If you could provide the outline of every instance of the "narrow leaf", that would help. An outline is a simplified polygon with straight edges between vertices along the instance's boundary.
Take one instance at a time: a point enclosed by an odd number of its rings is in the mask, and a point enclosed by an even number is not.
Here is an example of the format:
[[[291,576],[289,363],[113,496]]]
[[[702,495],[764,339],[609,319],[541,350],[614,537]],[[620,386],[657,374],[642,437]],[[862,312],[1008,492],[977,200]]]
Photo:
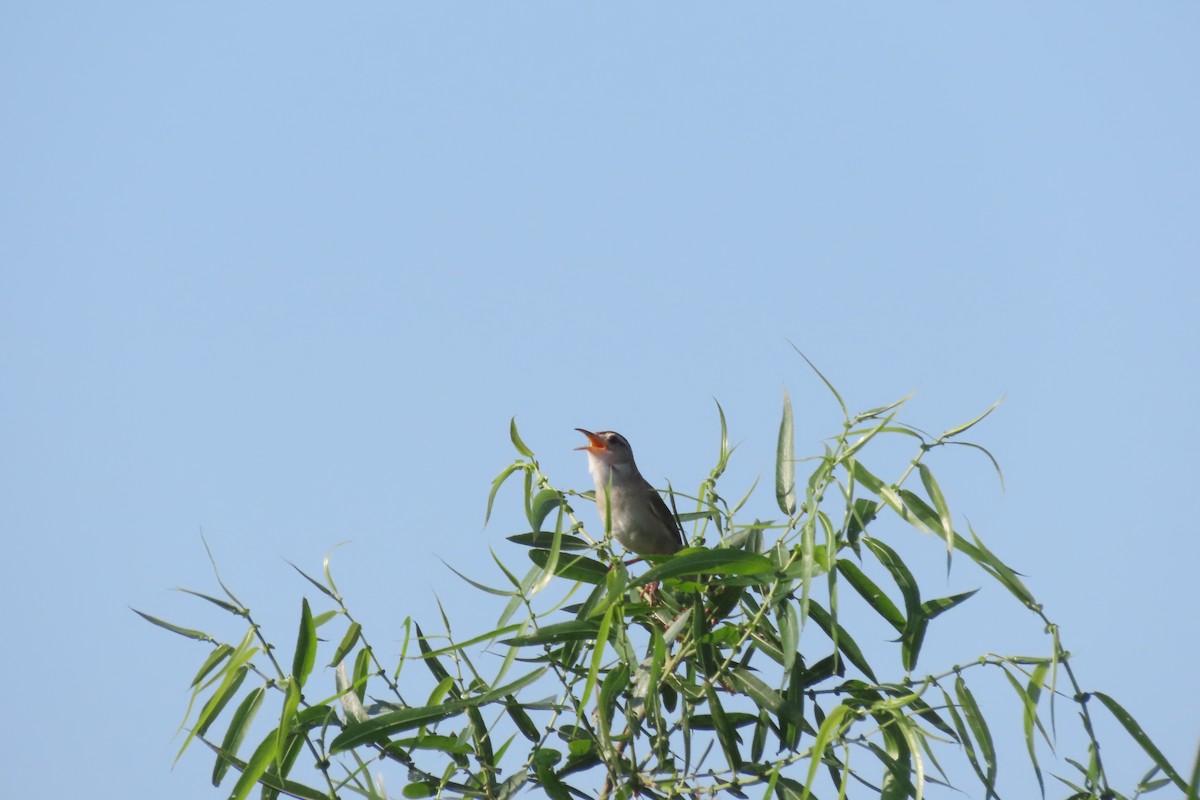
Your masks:
[[[819,377],[836,399],[839,405],[844,417],[848,418],[849,416],[846,404],[832,384],[806,355],[801,351],[792,343],[793,348],[806,362],[810,368]]]
[[[1037,710],[1036,701],[1006,667],[1003,671],[1022,703],[1024,710],[1024,730],[1028,755],[1039,784],[1040,791],[1043,799],[1045,795],[1044,778],[1038,761],[1036,743],[1033,733],[1034,722],[1037,718]]]
[[[967,422],[946,431],[939,437],[939,441],[949,439],[964,432],[980,422],[998,408],[1003,401],[1003,397],[996,401],[983,412],[975,418]]]
[[[743,667],[737,667],[730,674],[731,681],[735,687],[753,700],[756,705],[769,711],[785,722],[799,726],[804,724],[802,710],[796,703],[786,700],[780,693],[769,686],[761,679]]]
[[[501,641],[501,644],[513,646],[527,646],[532,645],[562,643],[571,641],[592,640],[597,639],[600,628],[600,623],[594,620],[573,620],[544,626],[534,633]]]
[[[515,472],[523,469],[527,469],[527,465],[522,462],[515,462],[507,467],[494,479],[488,497],[484,525],[486,526],[487,522],[490,518],[495,497],[501,487],[508,478]]]
[[[537,531],[519,534],[506,537],[510,542],[533,548],[548,549],[552,546],[555,533],[548,531]],[[565,550],[575,551],[589,548],[588,543],[578,536],[564,533],[561,537],[560,549]]]
[[[301,620],[297,636],[297,642],[293,660],[292,674],[296,680],[298,689],[304,685],[314,665],[317,647],[316,628],[314,624],[310,606],[306,598],[302,598]]]
[[[282,765],[285,763],[293,726],[301,697],[300,687],[296,679],[289,677],[283,681],[285,697],[281,713],[280,724],[276,730],[277,734],[276,749],[274,760],[279,772],[283,774]]]
[[[631,582],[630,586],[635,587],[671,578],[689,575],[708,574],[741,575],[772,575],[775,569],[770,559],[763,555],[740,550],[696,548],[687,548],[663,563],[649,570],[640,577]]]
[[[880,540],[875,538],[869,538],[864,540],[867,547],[892,576],[901,592],[905,603],[906,615],[910,616],[919,613],[921,604],[918,583],[899,555],[891,548]]]
[[[1094,696],[1101,701],[1154,762],[1171,780],[1181,790],[1188,791],[1187,784],[1162,753],[1154,744],[1141,727],[1129,713],[1111,697],[1101,692],[1093,692]]]
[[[230,755],[236,754],[265,696],[266,691],[264,687],[255,687],[243,700],[235,711],[222,741],[220,751]],[[220,785],[230,765],[230,761],[219,754],[214,765],[212,776],[212,784],[215,788]]]
[[[608,572],[608,567],[600,562],[583,556],[573,555],[568,556],[561,553],[554,567],[554,574],[570,580],[576,580],[584,583],[595,584],[603,582]],[[551,551],[547,550],[537,549],[528,551],[530,559],[540,567],[545,568],[550,562]]]
[[[152,624],[172,632],[191,639],[217,644],[216,640],[206,633],[196,630],[184,628],[154,617],[138,610],[132,608],[130,609]]]
[[[714,728],[719,742],[725,754],[731,770],[736,773],[741,769],[741,757],[738,748],[738,734],[726,715],[715,689],[711,683],[706,683],[705,688]]]
[[[472,696],[431,707],[416,707],[403,709],[378,716],[361,723],[349,725],[330,743],[330,752],[337,753],[370,743],[382,741],[397,733],[461,714],[466,710],[506,699],[542,676],[547,668],[541,668],[515,681],[479,695]]]
[[[292,562],[286,561],[291,567],[303,577],[307,580],[316,588],[324,594],[332,599],[337,600],[332,591],[319,581],[309,575]]]
[[[905,617],[881,588],[876,585],[854,562],[847,559],[839,559],[837,563],[837,569],[850,584],[868,603],[881,617],[899,631],[903,631],[905,626]]]
[[[243,770],[230,795],[230,800],[244,800],[263,775],[273,760],[277,733],[272,730],[262,741],[256,749]]]
[[[927,619],[932,619],[963,602],[975,594],[980,590],[976,589],[970,591],[946,597],[933,599],[922,602],[920,608],[922,615]]]
[[[918,462],[917,466],[923,484],[938,515],[942,537],[947,542],[948,555],[953,549],[953,532],[952,520],[948,505],[931,469],[924,462]]]
[[[353,648],[357,643],[361,633],[361,625],[357,622],[352,622],[343,638],[336,649],[333,657],[327,666],[336,667]]]
[[[809,608],[810,617],[836,644],[837,648],[845,655],[847,660],[873,681],[877,680],[867,660],[851,636],[840,624],[835,627],[831,615],[821,606],[815,602],[811,602]]]
[[[977,744],[987,773],[983,776],[987,797],[996,797],[995,784],[997,773],[996,755],[992,738],[985,719],[974,697],[963,678],[959,676],[955,682],[955,692],[961,708]]]
[[[785,515],[791,517],[796,512],[794,437],[792,403],[785,387],[783,409],[777,444],[776,467],[776,494],[778,506]]]
[[[242,617],[246,617],[246,610],[236,605],[212,596],[196,591],[180,587],[175,590],[177,591],[188,594],[205,600],[234,615]]]
[[[198,686],[208,673],[233,652],[234,648],[227,644],[222,644],[213,650],[198,671],[190,685],[192,687]]]
[[[987,571],[1005,586],[1009,591],[1026,605],[1033,606],[1036,602],[1032,594],[1019,578],[1017,573],[1003,562],[988,549],[974,532],[970,530],[974,543],[968,542],[961,535],[955,534],[955,548],[964,553]]]
[[[556,490],[550,489],[543,489],[534,496],[530,504],[528,519],[534,531],[540,531],[543,523],[550,512],[562,504],[562,494]]]
[[[520,454],[527,458],[533,458],[534,454],[532,450],[525,444],[519,435],[514,415],[510,421],[510,438],[514,446]]]
[[[842,735],[842,728],[843,720],[851,710],[844,702],[835,707],[825,718],[821,723],[811,749],[813,755],[810,760],[809,771],[799,800],[808,800],[812,787],[815,782],[816,773],[822,762],[826,750],[831,742]]]

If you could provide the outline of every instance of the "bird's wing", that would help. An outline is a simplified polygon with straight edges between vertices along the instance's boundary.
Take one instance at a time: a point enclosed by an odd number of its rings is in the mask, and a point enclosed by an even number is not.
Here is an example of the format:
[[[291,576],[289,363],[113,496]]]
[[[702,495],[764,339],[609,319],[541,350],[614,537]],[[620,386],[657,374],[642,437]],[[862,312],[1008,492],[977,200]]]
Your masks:
[[[680,524],[659,493],[648,485],[647,490],[650,497],[650,503],[653,514],[663,523],[668,530],[674,532],[676,546],[672,552],[682,549],[685,545],[684,535]]]

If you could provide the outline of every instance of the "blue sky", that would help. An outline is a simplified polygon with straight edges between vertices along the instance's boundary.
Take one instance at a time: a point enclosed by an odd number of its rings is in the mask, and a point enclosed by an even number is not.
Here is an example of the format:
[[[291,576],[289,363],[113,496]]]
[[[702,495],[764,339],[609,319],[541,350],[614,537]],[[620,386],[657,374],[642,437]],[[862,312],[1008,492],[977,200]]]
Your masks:
[[[783,386],[796,401],[797,453],[811,454],[840,424],[836,406],[790,346],[794,341],[860,410],[915,392],[907,420],[942,430],[1006,399],[974,438],[997,454],[1009,482],[1002,493],[984,461],[955,453],[935,462],[957,514],[1021,571],[1061,628],[1085,686],[1114,693],[1181,768],[1190,767],[1200,733],[1200,697],[1188,681],[1198,662],[1194,524],[1200,227],[1200,9],[1187,3],[753,5],[260,3],[244,6],[119,3],[9,6],[0,12],[0,438],[0,524],[7,551],[2,682],[8,689],[8,722],[0,736],[0,795],[44,796],[47,783],[97,796],[211,798],[208,757],[195,750],[171,770],[188,684],[204,650],[145,625],[127,605],[202,628],[215,617],[169,587],[214,588],[199,535],[205,534],[230,585],[289,643],[305,588],[282,559],[313,569],[336,542],[335,571],[354,608],[398,651],[403,616],[436,623],[435,591],[465,628],[492,610],[442,567],[439,557],[480,578],[494,574],[487,548],[519,562],[502,537],[520,529],[519,496],[506,491],[492,525],[480,529],[488,483],[514,457],[506,431],[512,415],[560,487],[588,486],[576,426],[624,432],[649,478],[695,487],[717,451],[716,397],[739,447],[729,492],[770,471]],[[927,669],[992,648],[1047,652],[1037,626],[989,587],[955,634],[930,633]],[[1128,789],[1147,763],[1115,730],[1106,755]],[[1032,796],[1017,726],[1001,774],[1015,796]],[[979,584],[956,572],[946,590]]]

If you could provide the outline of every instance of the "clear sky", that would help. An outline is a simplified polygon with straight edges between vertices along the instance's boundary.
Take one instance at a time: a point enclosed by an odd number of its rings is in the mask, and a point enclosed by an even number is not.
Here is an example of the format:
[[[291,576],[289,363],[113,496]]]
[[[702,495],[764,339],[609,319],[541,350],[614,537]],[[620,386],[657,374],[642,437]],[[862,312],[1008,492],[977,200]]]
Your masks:
[[[332,545],[338,582],[377,639],[398,648],[405,614],[436,627],[435,591],[461,631],[495,617],[485,598],[467,592],[438,559],[482,579],[496,575],[487,548],[520,565],[503,536],[521,531],[518,493],[504,491],[494,523],[480,529],[489,480],[514,457],[506,429],[512,415],[560,487],[588,487],[576,426],[624,432],[649,478],[694,488],[713,463],[720,400],[738,448],[729,493],[770,472],[783,386],[795,400],[800,455],[839,429],[838,409],[787,342],[809,355],[858,410],[915,392],[907,420],[939,431],[973,416],[1004,394],[1004,406],[974,434],[1000,458],[1008,483],[1002,493],[984,460],[959,454],[935,460],[956,513],[1020,571],[1061,628],[1085,686],[1115,694],[1181,768],[1190,767],[1200,735],[1195,522],[1200,284],[1200,6],[1185,2],[896,4],[250,3],[8,3],[0,12],[0,522],[5,554],[0,795],[127,797],[211,798],[208,755],[196,749],[171,770],[188,684],[205,650],[139,621],[129,605],[184,623],[228,631],[209,608],[167,589],[214,590],[200,538],[203,531],[232,586],[285,644],[292,642],[304,584],[282,559],[316,570]],[[984,648],[1049,652],[1035,623],[992,587],[953,614],[990,635],[983,645],[931,629],[924,669],[970,659]],[[1011,797],[1034,796],[1018,725],[1010,728],[1000,767]],[[1128,789],[1148,761],[1115,732],[1106,755]],[[760,516],[775,510],[769,489],[756,496]],[[980,584],[965,570],[947,589]]]

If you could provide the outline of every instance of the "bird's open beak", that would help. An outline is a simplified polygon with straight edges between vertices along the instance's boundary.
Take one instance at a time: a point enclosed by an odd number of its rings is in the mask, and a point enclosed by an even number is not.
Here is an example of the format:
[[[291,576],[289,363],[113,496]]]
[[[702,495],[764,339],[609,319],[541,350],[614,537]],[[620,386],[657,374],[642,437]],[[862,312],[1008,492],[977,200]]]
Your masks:
[[[591,452],[599,452],[607,449],[606,443],[594,433],[581,428],[576,428],[576,430],[585,435],[589,441],[589,445],[575,448],[577,450],[583,450]]]

